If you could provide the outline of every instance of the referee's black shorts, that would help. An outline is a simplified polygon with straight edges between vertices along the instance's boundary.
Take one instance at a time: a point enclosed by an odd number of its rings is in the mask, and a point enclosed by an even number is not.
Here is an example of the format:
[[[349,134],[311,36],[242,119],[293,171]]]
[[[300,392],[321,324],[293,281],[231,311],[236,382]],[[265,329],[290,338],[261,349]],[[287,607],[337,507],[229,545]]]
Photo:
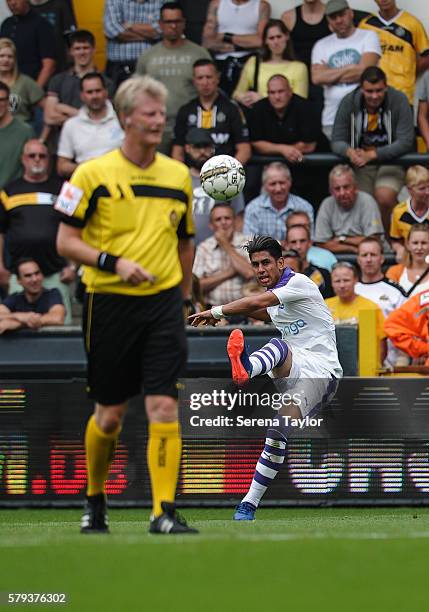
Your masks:
[[[144,395],[165,395],[177,398],[177,381],[184,373],[186,365],[187,349],[183,318],[182,295],[178,286],[151,296],[133,296],[114,294],[86,294],[83,317],[83,327],[85,346],[88,358],[88,395],[97,402],[106,405],[122,403],[133,396],[139,394],[143,384]]]

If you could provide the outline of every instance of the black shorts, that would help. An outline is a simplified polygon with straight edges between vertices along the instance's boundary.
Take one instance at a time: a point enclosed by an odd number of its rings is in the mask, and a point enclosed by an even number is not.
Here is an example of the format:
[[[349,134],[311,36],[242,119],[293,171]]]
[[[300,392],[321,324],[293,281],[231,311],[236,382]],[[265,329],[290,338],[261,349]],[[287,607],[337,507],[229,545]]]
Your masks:
[[[184,373],[186,366],[187,348],[183,317],[183,303],[181,291],[177,287],[149,296],[132,296],[113,294],[86,294],[83,317],[83,329],[85,345],[88,358],[88,392],[90,397],[99,403],[106,405],[118,404],[141,392],[143,384],[144,395],[165,395],[177,398],[177,381]]]

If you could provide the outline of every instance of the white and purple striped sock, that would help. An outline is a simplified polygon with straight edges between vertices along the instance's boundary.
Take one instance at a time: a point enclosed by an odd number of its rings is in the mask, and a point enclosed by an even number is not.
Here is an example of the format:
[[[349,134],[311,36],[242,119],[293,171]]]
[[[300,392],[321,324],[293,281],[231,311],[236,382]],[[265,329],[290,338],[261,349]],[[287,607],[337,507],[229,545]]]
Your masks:
[[[276,338],[272,338],[269,342],[259,349],[251,354],[249,358],[252,368],[250,376],[252,378],[256,376],[264,374],[281,365],[285,362],[289,351],[287,343],[280,339]]]
[[[286,447],[287,441],[280,433],[270,429],[267,433],[268,436],[265,440],[264,448],[257,463],[255,471],[249,491],[241,502],[249,502],[258,508],[260,501],[268,487],[272,482],[281,468],[284,462],[286,454]]]

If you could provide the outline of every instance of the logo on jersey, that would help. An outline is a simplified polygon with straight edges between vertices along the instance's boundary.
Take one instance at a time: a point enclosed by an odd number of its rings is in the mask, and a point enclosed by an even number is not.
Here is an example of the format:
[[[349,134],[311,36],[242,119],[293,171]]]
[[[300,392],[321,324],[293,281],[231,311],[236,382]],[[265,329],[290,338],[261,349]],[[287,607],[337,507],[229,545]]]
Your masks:
[[[300,333],[301,329],[307,326],[308,324],[304,320],[300,319],[297,320],[285,325],[283,335],[297,335]]]
[[[429,292],[425,292],[421,294],[420,297],[419,302],[420,300],[420,305],[423,306],[427,305],[429,302]]]
[[[385,45],[381,45],[382,52],[383,54],[387,52],[399,53],[403,53],[404,49],[403,45],[399,45],[383,44]]]
[[[16,93],[11,92],[9,98],[9,109],[12,114],[16,113],[22,101],[22,99],[20,95]]]
[[[348,48],[339,50],[329,57],[328,66],[332,68],[342,68],[346,66],[355,65],[359,64],[361,58],[361,54],[355,49],[351,48]]]
[[[229,133],[212,133],[211,136],[215,144],[220,145],[225,144],[229,141],[230,135]]]
[[[418,312],[414,313],[414,317],[418,318],[419,317],[429,312],[429,292],[427,291],[419,295],[419,304],[422,308]]]
[[[83,194],[83,190],[70,183],[66,181],[63,185],[60,193],[55,203],[54,208],[60,212],[65,214],[69,216],[72,216],[76,210],[82,198]]]

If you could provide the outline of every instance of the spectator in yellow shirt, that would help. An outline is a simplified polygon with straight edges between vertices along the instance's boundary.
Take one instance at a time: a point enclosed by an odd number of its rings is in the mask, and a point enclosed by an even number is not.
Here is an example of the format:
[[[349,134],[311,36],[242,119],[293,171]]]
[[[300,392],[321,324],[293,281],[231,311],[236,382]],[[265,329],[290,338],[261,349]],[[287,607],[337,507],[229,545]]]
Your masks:
[[[383,329],[384,323],[384,316],[379,306],[374,302],[355,293],[355,286],[358,281],[358,272],[356,267],[352,264],[348,262],[338,262],[333,267],[331,277],[332,286],[336,297],[326,299],[325,302],[329,309],[336,324],[359,324],[359,311],[366,310],[371,310],[376,311],[377,323],[377,337],[380,343],[380,354],[381,362],[384,361],[386,354],[386,336]]]

